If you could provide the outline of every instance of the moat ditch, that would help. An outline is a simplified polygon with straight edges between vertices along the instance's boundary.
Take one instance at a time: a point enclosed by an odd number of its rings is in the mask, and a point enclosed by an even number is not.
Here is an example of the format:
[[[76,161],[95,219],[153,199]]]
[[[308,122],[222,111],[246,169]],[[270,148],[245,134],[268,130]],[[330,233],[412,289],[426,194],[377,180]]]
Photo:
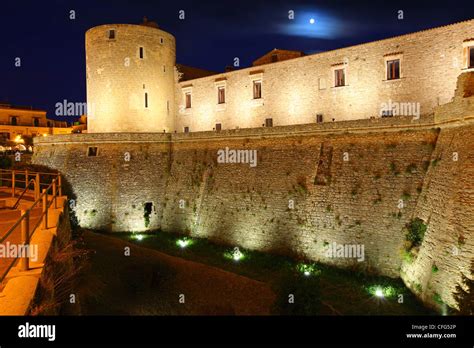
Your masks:
[[[240,250],[212,243],[204,239],[188,238],[159,231],[147,234],[122,233],[112,234],[83,231],[83,247],[90,251],[90,258],[80,281],[79,292],[82,315],[106,314],[125,315],[369,315],[440,315],[426,307],[408,290],[400,279],[369,275],[315,263],[303,263],[287,257],[246,250]]]

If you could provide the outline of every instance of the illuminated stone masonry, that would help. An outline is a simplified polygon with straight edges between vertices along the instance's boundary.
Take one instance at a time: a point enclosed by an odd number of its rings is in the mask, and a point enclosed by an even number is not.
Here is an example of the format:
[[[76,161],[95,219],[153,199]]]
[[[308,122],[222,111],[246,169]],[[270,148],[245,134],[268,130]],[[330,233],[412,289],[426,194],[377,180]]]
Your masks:
[[[83,134],[37,138],[33,162],[58,169],[73,189],[74,211],[82,227],[112,231],[134,231],[161,230],[205,238],[232,246],[282,254],[402,278],[413,291],[427,303],[435,305],[438,298],[451,306],[456,306],[453,294],[463,275],[472,278],[470,267],[474,259],[474,190],[472,178],[474,167],[474,107],[473,96],[464,97],[466,88],[472,81],[470,73],[461,76],[454,100],[429,117],[417,119],[402,117],[280,127],[172,134],[138,133]],[[407,252],[406,225],[419,217],[428,228],[420,246]],[[257,164],[218,162],[218,154],[226,149],[257,151]],[[363,247],[364,257],[328,257],[327,248],[334,245]],[[459,104],[464,105],[464,114],[460,116]],[[449,112],[458,113],[456,117],[448,118]]]
[[[278,55],[271,52],[254,62],[255,66],[222,73],[194,73],[187,76],[186,71],[204,71],[176,64],[175,37],[148,22],[141,25],[116,24],[97,26],[86,32],[87,101],[93,111],[88,114],[88,132],[179,132],[262,127],[352,120],[394,115],[417,117],[432,113],[435,107],[448,103],[452,99],[457,77],[462,73],[474,70],[474,19],[462,22],[386,39],[320,53],[305,55],[290,51]],[[271,55],[277,55],[277,62],[272,62]]]
[[[71,187],[74,213],[82,227],[113,232],[161,230],[205,238],[224,244],[286,255],[401,278],[426,304],[437,305],[442,302],[454,307],[456,286],[463,286],[463,276],[473,279],[471,268],[474,258],[474,155],[474,81],[469,52],[474,45],[474,20],[464,22],[370,43],[180,82],[180,72],[175,69],[175,43],[173,37],[154,26],[114,25],[99,26],[88,31],[86,37],[88,103],[92,103],[94,114],[88,115],[88,134],[36,138],[32,162],[58,169]],[[328,256],[328,247],[336,249],[352,245],[359,255],[340,257]],[[230,150],[240,151],[239,161],[230,158]]]

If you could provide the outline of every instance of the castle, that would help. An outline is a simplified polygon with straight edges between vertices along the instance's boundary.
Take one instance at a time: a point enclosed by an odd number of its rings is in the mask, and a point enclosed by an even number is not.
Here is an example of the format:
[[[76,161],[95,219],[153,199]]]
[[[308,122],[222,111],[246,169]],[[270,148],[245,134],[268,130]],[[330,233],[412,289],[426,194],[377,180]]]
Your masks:
[[[175,37],[147,21],[140,25],[116,24],[95,27],[86,32],[87,99],[94,112],[89,114],[88,128],[90,133],[113,132],[184,132],[276,126],[352,120],[395,115],[416,117],[433,112],[434,108],[451,101],[459,74],[474,69],[474,19],[463,22],[359,45],[305,56],[299,52],[274,50],[254,62],[253,67],[220,73],[212,73],[176,64]]]
[[[106,25],[93,28],[86,33],[87,75],[87,97],[95,112],[88,117],[88,134],[58,135],[35,138],[34,163],[57,169],[71,188],[72,212],[82,227],[113,232],[158,230],[204,238],[233,247],[265,251],[401,278],[420,299],[435,307],[441,302],[457,309],[455,294],[459,286],[465,288],[465,279],[473,279],[474,245],[474,76],[473,66],[474,20],[352,47],[307,56],[285,51],[274,51],[258,60],[253,67],[214,75],[194,69],[175,67],[175,42],[172,36],[150,25]],[[364,262],[346,258],[327,258],[327,246],[335,244],[364,246]],[[426,225],[423,241],[414,251],[407,251],[407,226],[415,219]],[[403,102],[421,106],[415,115],[395,115],[396,108],[385,106]],[[251,155],[254,160],[230,161],[230,151]]]

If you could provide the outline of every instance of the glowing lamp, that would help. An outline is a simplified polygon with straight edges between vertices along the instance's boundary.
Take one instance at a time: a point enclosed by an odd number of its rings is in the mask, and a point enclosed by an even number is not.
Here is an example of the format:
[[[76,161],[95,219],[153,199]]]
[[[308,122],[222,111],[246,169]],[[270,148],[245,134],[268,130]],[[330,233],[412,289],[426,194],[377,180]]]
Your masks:
[[[177,240],[176,244],[180,247],[184,249],[185,248],[191,244],[191,241],[188,239],[183,239],[185,238]]]
[[[375,291],[375,296],[380,298],[384,298],[383,290],[381,288],[377,288]]]

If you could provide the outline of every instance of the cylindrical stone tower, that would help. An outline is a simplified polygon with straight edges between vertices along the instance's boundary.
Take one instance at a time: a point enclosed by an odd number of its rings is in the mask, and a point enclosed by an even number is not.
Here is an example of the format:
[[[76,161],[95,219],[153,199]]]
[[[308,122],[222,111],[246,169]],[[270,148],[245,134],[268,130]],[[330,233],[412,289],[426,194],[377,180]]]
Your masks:
[[[176,55],[175,38],[170,34],[161,30],[151,22],[145,22],[141,25],[117,24],[94,27],[86,32],[86,64],[87,86],[88,120],[88,133],[117,132],[167,132],[174,129],[174,71]]]

